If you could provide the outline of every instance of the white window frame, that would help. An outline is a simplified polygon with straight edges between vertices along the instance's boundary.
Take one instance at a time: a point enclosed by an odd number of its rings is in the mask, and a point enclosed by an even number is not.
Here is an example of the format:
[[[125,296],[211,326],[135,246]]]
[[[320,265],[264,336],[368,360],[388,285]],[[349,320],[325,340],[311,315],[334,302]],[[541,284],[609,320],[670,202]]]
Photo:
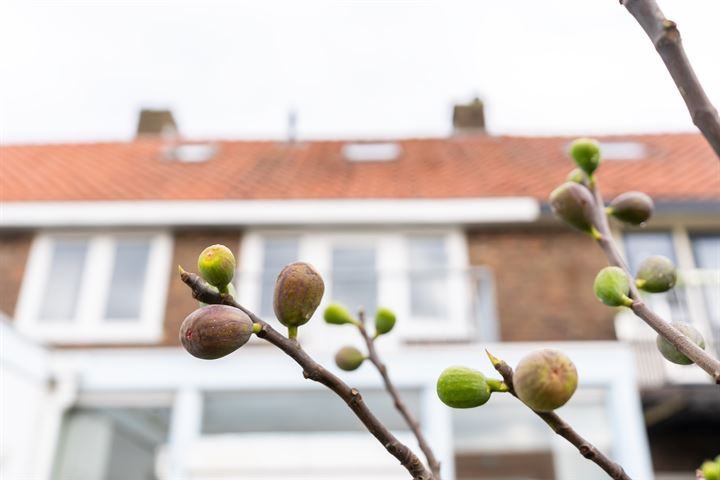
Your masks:
[[[165,307],[170,276],[170,264],[172,252],[172,237],[168,231],[87,231],[83,232],[47,231],[38,233],[33,240],[19,297],[16,319],[17,328],[23,333],[42,342],[68,344],[89,344],[155,343],[162,338]],[[88,241],[88,248],[81,278],[81,290],[78,295],[75,317],[69,322],[42,322],[39,317],[45,287],[51,266],[54,241],[63,239],[83,239]],[[115,246],[118,239],[145,238],[151,240],[139,318],[128,321],[119,320],[105,321],[105,309],[113,271]]]
[[[254,229],[245,232],[241,240],[240,255],[240,272],[238,286],[239,297],[250,310],[259,312],[261,295],[259,280],[264,262],[264,239],[273,236],[296,236],[299,243],[299,259],[313,265],[325,279],[326,291],[318,312],[322,311],[333,299],[331,273],[332,247],[336,245],[359,246],[375,245],[377,265],[382,267],[378,270],[378,290],[377,305],[392,307],[399,319],[396,328],[398,336],[406,340],[466,340],[474,333],[469,284],[464,277],[469,270],[468,248],[465,234],[459,226],[450,228],[382,229],[332,229],[295,230],[291,229]],[[460,273],[448,276],[447,318],[411,318],[407,237],[413,235],[436,235],[444,238],[448,260],[447,271]],[[383,272],[401,272],[405,275],[383,275]]]

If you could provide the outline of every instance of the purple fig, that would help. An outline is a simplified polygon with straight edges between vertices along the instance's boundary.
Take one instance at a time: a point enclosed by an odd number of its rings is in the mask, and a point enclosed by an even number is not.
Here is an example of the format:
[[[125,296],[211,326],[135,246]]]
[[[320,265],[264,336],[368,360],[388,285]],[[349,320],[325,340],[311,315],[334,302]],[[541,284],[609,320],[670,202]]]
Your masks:
[[[563,220],[570,225],[580,230],[594,235],[596,231],[594,225],[594,201],[591,193],[585,186],[572,182],[566,182],[555,189],[550,196],[550,205],[555,215]]]
[[[216,359],[228,355],[242,346],[248,341],[253,331],[253,323],[249,316],[237,308],[223,305],[209,305],[199,308],[188,315],[182,323],[180,330],[180,340],[185,349],[195,357],[203,359]]]
[[[284,267],[277,278],[274,291],[273,302],[274,311],[280,323],[289,328],[289,337],[294,338],[297,333],[297,327],[308,322],[320,303],[324,292],[324,283],[318,272],[309,264],[302,262],[295,262]]]
[[[617,197],[608,205],[607,212],[614,217],[621,221],[634,225],[638,225],[642,224],[648,220],[652,214],[654,206],[653,200],[647,194],[640,192],[632,191],[623,193]]]
[[[533,410],[547,412],[563,406],[572,396],[577,388],[578,378],[576,367],[570,359],[562,352],[549,349],[544,349],[529,354],[520,361],[515,371],[513,380],[515,392],[519,398]]]

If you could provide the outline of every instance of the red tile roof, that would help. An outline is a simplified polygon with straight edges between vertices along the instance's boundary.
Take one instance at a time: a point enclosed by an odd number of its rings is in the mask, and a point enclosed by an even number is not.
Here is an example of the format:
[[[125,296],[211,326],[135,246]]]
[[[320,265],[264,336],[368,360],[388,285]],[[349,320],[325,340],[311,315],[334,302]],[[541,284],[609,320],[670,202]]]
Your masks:
[[[397,140],[403,151],[397,160],[384,162],[350,162],[342,156],[343,141],[315,141],[292,144],[264,141],[219,141],[217,155],[205,163],[183,163],[166,159],[165,146],[160,139],[147,139],[124,143],[0,146],[0,201],[176,200],[183,199],[301,199],[362,198],[437,198],[460,197],[529,196],[544,200],[552,189],[565,179],[572,166],[565,153],[570,138],[527,137],[459,136],[442,139],[419,139]],[[627,190],[643,190],[658,200],[720,200],[720,163],[703,138],[695,133],[638,136],[606,137],[601,141],[631,141],[646,144],[647,158],[640,160],[607,160],[600,166],[599,177],[605,195],[609,197]]]

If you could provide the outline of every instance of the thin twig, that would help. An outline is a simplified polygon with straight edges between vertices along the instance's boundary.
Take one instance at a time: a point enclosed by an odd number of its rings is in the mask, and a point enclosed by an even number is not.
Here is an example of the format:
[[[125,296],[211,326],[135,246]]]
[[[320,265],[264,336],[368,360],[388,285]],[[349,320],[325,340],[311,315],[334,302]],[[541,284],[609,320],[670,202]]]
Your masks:
[[[557,434],[564,438],[570,443],[577,448],[580,453],[586,458],[596,464],[601,468],[612,478],[618,480],[631,480],[620,465],[611,460],[587,440],[578,433],[566,422],[554,412],[542,412],[530,409],[537,415]],[[518,398],[514,390],[513,377],[513,370],[506,362],[493,356],[488,351],[487,353],[495,369],[500,373],[508,387],[509,393]]]
[[[365,326],[365,316],[362,310],[359,313],[359,323],[357,327],[366,344],[368,351],[368,358],[373,364],[381,375],[386,389],[392,398],[396,409],[404,419],[417,439],[418,445],[425,456],[435,480],[441,480],[440,471],[440,463],[436,458],[420,427],[419,423],[414,417],[401,397],[399,392],[391,380],[388,373],[386,365],[382,362],[375,347],[375,339],[369,335]]]
[[[289,339],[277,331],[253,313],[236,302],[231,295],[221,294],[209,288],[207,284],[197,275],[189,272],[181,271],[181,278],[191,289],[194,298],[208,304],[225,304],[239,309],[248,315],[254,323],[261,324],[261,328],[257,335],[280,349],[298,363],[303,369],[303,376],[324,385],[341,397],[369,431],[385,448],[390,454],[394,456],[411,475],[414,480],[433,480],[432,474],[409,448],[397,439],[368,408],[358,390],[349,386],[340,379],[310,357],[298,343]]]
[[[620,0],[623,4],[644,30],[660,56],[684,100],[694,123],[702,133],[720,159],[720,118],[717,111],[708,98],[693,69],[683,47],[680,34],[674,21],[668,20],[660,9],[655,0]]]
[[[630,286],[630,297],[633,301],[630,309],[647,324],[668,341],[679,351],[693,361],[711,376],[715,383],[720,384],[720,362],[698,346],[682,333],[651,310],[643,300],[636,286],[635,281],[626,263],[623,259],[612,237],[602,197],[596,180],[592,189],[595,201],[596,227],[601,235],[597,241],[605,253],[610,263],[623,269],[628,277]]]

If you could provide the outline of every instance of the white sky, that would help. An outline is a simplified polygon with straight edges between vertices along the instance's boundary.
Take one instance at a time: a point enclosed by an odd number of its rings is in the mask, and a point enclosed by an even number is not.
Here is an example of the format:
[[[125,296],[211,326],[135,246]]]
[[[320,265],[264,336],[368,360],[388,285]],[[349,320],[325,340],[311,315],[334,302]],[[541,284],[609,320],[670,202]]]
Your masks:
[[[486,100],[489,130],[495,134],[583,134],[693,130],[691,121],[677,90],[645,34],[617,0],[359,1],[355,2],[297,1],[64,1],[0,0],[0,136],[7,143],[131,139],[140,106],[172,108],[184,135],[196,138],[280,138],[285,135],[287,111],[298,110],[300,138],[426,136],[448,135],[452,103],[479,95]],[[658,0],[668,17],[678,22],[690,58],[713,103],[720,106],[720,0]]]

